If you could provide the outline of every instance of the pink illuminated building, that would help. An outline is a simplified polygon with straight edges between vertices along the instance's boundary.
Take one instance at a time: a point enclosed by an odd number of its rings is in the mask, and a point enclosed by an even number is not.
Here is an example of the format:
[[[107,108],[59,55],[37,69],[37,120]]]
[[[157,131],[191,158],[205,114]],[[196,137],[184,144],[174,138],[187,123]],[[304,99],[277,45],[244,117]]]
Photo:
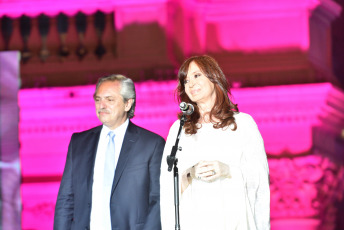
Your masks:
[[[55,202],[71,134],[98,125],[92,97],[97,77],[109,73],[121,73],[133,78],[137,83],[137,111],[133,122],[166,137],[170,126],[176,119],[178,108],[174,95],[176,70],[185,58],[195,54],[208,54],[216,58],[233,85],[232,94],[241,111],[251,114],[257,123],[263,137],[269,160],[271,200],[271,230],[331,230],[344,229],[344,224],[341,219],[344,214],[344,89],[342,72],[333,70],[332,25],[341,15],[341,5],[332,0],[238,0],[99,0],[57,1],[53,3],[46,0],[32,1],[14,0],[0,2],[0,17],[7,16],[14,20],[12,40],[7,44],[9,50],[23,50],[16,20],[23,15],[34,18],[43,13],[53,18],[63,11],[70,19],[82,11],[91,25],[93,21],[93,15],[99,10],[105,13],[107,23],[102,37],[97,37],[97,28],[89,29],[82,40],[75,29],[69,29],[66,43],[71,50],[84,43],[95,49],[99,38],[108,51],[99,59],[89,54],[81,59],[73,52],[62,60],[52,55],[42,62],[38,56],[32,56],[26,64],[19,63],[19,51],[0,52],[1,111],[1,156],[2,216],[2,229],[45,230],[52,229]],[[38,54],[42,46],[37,22],[33,21],[28,47]],[[53,21],[51,31],[48,36],[47,47],[56,49],[65,41],[56,33],[56,21]],[[7,112],[15,108],[13,116]],[[1,41],[0,46],[4,46],[5,42]]]

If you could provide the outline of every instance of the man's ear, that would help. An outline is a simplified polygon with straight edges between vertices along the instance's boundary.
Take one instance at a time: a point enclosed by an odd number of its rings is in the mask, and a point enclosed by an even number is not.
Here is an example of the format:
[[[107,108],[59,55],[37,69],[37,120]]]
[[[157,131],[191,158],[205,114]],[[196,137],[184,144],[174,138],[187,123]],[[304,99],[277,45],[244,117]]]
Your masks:
[[[128,112],[131,108],[134,102],[134,99],[128,99],[125,104],[125,111]]]

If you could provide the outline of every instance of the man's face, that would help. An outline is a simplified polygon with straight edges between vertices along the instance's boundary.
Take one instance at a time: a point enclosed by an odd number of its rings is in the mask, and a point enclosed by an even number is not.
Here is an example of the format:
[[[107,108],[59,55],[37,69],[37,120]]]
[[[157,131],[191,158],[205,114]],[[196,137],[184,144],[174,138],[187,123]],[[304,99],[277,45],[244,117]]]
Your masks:
[[[104,81],[99,87],[96,93],[95,98],[95,104],[97,116],[100,121],[106,126],[113,130],[123,124],[127,118],[127,113],[130,109],[134,100],[129,99],[125,104],[123,98],[120,94],[121,86],[120,82],[116,81]]]

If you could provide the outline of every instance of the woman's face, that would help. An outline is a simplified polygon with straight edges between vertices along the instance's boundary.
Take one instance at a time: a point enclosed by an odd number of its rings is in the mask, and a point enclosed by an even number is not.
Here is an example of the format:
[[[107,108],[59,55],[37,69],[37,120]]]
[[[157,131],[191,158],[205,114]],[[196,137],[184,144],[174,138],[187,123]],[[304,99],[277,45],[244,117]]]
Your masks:
[[[202,104],[206,105],[211,108],[215,102],[216,96],[214,85],[201,71],[200,69],[195,62],[191,62],[189,66],[188,72],[184,82],[185,87],[185,91],[191,101],[195,102],[197,105]]]

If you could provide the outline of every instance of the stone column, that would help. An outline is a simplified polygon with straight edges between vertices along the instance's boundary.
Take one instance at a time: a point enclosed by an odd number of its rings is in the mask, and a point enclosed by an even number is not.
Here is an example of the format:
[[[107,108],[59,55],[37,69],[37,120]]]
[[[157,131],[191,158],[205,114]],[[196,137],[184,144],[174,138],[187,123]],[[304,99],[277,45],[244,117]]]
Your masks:
[[[0,229],[5,230],[21,230],[21,208],[20,185],[20,180],[21,176],[20,172],[19,155],[19,149],[18,128],[19,118],[18,95],[20,82],[19,69],[19,52],[15,51],[10,51],[6,52],[0,52],[0,167],[1,195],[0,204],[1,218]]]

